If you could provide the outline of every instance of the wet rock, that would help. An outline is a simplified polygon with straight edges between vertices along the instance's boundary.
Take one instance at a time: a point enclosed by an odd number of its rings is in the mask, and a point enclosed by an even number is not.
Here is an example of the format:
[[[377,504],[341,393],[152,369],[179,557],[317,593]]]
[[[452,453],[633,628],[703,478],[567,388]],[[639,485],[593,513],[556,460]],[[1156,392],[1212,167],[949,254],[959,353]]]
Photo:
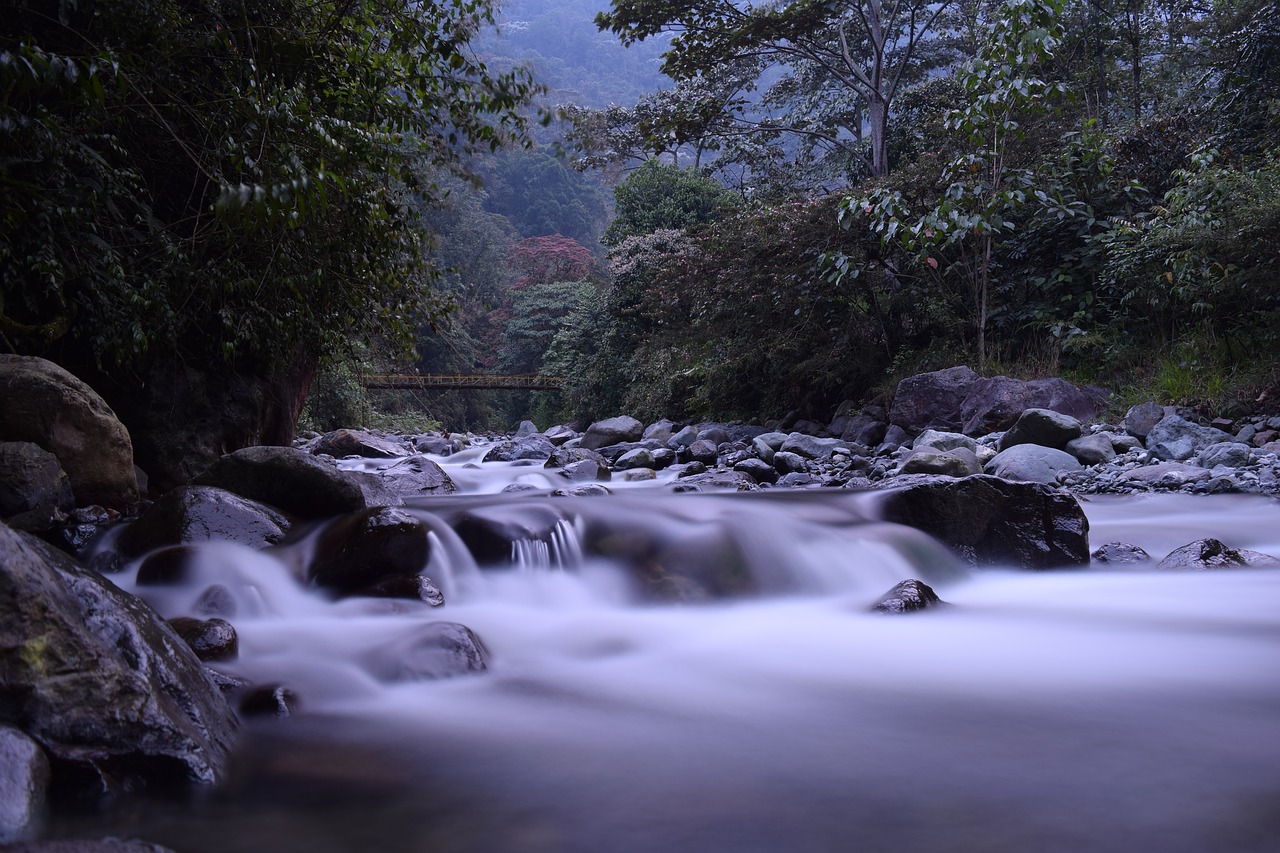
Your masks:
[[[241,449],[222,457],[203,474],[195,479],[194,484],[218,487],[246,498],[266,504],[303,518],[321,518],[361,510],[367,507],[366,499],[358,484],[331,464],[296,448],[261,446]]]
[[[961,431],[970,435],[984,435],[1010,429],[1024,410],[1032,408],[1047,409],[1085,422],[1098,417],[1106,392],[1095,388],[1081,388],[1057,377],[1024,381],[1001,376],[983,379],[974,384],[961,407]]]
[[[1106,543],[1091,553],[1092,562],[1115,565],[1128,565],[1145,563],[1151,560],[1150,555],[1143,549],[1135,545],[1120,542]]]
[[[1030,444],[1062,450],[1072,440],[1081,436],[1083,426],[1076,418],[1047,409],[1032,408],[1023,411],[1014,424],[1004,435],[1000,441],[998,448],[1002,451],[1018,445]]]
[[[1157,458],[1168,461],[1186,461],[1212,445],[1235,441],[1235,437],[1220,430],[1190,422],[1177,415],[1168,415],[1153,426],[1146,440],[1147,447]]]
[[[239,712],[246,716],[268,716],[282,718],[292,716],[300,711],[301,701],[297,693],[290,688],[277,684],[268,684],[254,687],[243,696],[239,704]]]
[[[705,463],[694,461],[677,467],[677,476],[680,478],[686,478],[706,473],[709,471]]]
[[[809,460],[795,453],[778,451],[773,458],[773,466],[781,475],[800,472],[807,472],[809,468]]]
[[[551,442],[541,435],[534,435],[522,439],[502,441],[494,445],[484,456],[483,461],[488,462],[509,462],[521,460],[545,460],[551,457],[556,448]]]
[[[429,434],[416,437],[412,445],[418,453],[430,454],[440,456],[449,456],[456,451],[453,442],[444,436]]]
[[[41,819],[50,778],[49,763],[41,748],[18,729],[0,725],[0,830],[0,844],[14,841],[34,833]]]
[[[1176,549],[1159,562],[1156,568],[1160,570],[1199,571],[1248,567],[1271,568],[1280,566],[1280,560],[1267,554],[1248,550],[1230,548],[1219,540],[1205,537]]]
[[[125,555],[136,556],[162,546],[214,540],[230,541],[256,548],[279,543],[283,538],[290,525],[286,517],[272,508],[219,488],[207,486],[188,486],[171,491],[150,507],[141,517],[126,528],[119,540],[119,547]]]
[[[930,586],[916,579],[910,579],[899,582],[870,607],[871,612],[891,614],[902,614],[949,606],[941,600]]]
[[[791,433],[779,448],[779,452],[796,454],[807,459],[823,461],[829,460],[838,448],[847,448],[847,444],[839,439],[833,438],[821,438],[801,433]]]
[[[188,782],[213,783],[223,776],[237,726],[234,715],[192,651],[146,604],[42,542],[0,526],[0,681],[4,686],[4,701],[0,703],[0,722],[20,728],[55,760],[54,783],[70,795],[92,798],[107,793],[106,783],[139,788],[180,786]]]
[[[238,636],[233,626],[222,618],[199,619],[188,617],[177,617],[167,621],[171,627],[195,653],[200,660],[205,662],[235,660],[238,656]]]
[[[482,565],[511,565],[514,543],[526,540],[535,540],[550,543],[552,532],[561,519],[561,515],[549,507],[540,505],[502,507],[498,506],[480,507],[466,510],[451,521],[451,526],[468,549],[476,562]]]
[[[402,498],[415,497],[427,495],[443,495],[457,492],[457,486],[439,464],[422,455],[413,455],[378,470],[377,474],[391,492]]]
[[[424,569],[428,556],[428,529],[423,522],[401,509],[382,507],[363,511],[332,522],[320,535],[316,544],[315,554],[307,571],[307,579],[313,584],[340,594],[353,594],[369,587],[390,576],[415,577]]]
[[[408,456],[409,452],[403,444],[374,434],[365,430],[339,429],[322,436],[312,449],[314,454],[323,454],[338,458],[353,456],[390,459]]]
[[[173,585],[183,583],[191,577],[193,567],[199,551],[190,545],[177,545],[158,549],[147,556],[139,566],[135,582],[140,586]]]
[[[607,458],[597,451],[581,447],[566,448],[562,447],[555,450],[545,463],[546,468],[563,468],[580,462],[589,461],[596,464],[600,472],[607,475],[611,467]],[[605,475],[602,479],[609,479]]]
[[[1232,441],[1215,444],[1202,451],[1199,455],[1197,461],[1200,466],[1210,469],[1220,466],[1227,466],[1233,468],[1245,467],[1253,461],[1253,449],[1246,444]]]
[[[357,594],[371,597],[416,600],[422,601],[433,607],[442,606],[445,602],[443,594],[426,576],[393,575],[381,579],[371,586],[360,590]]]
[[[41,358],[0,354],[0,434],[0,442],[32,442],[55,456],[68,478],[76,500],[81,505],[96,504],[113,508],[124,508],[136,502],[139,495],[134,470],[133,446],[128,432],[105,401],[89,386],[56,364]]]
[[[551,495],[557,497],[585,497],[604,496],[611,495],[612,491],[608,488],[598,483],[588,483],[582,485],[573,487],[566,489],[557,489],[552,491]]]
[[[700,438],[687,447],[688,459],[709,466],[716,465],[719,457],[718,445],[707,439]]]
[[[915,475],[895,481],[896,488],[886,493],[880,504],[883,519],[914,527],[932,535],[978,565],[1010,565],[1030,569],[1044,569],[1089,563],[1088,522],[1076,499],[1062,490],[1035,483],[1012,482],[984,474],[960,479]]]
[[[985,472],[1006,480],[1054,485],[1059,482],[1060,475],[1081,470],[1081,466],[1075,457],[1064,451],[1033,444],[1018,444],[1000,452],[985,466]]]
[[[657,476],[656,472],[651,468],[632,468],[622,472],[622,477],[625,482],[634,482],[651,481],[656,480]]]
[[[401,682],[439,679],[485,671],[487,667],[487,654],[482,643],[472,630],[465,626],[450,622],[432,622],[416,629],[409,634],[378,647],[363,657],[363,666],[375,677],[384,682]]]
[[[958,448],[964,448],[972,452],[976,453],[978,449],[978,442],[972,437],[957,432],[944,432],[930,429],[923,431],[912,443],[912,449],[930,448],[940,451],[948,451]]]
[[[612,475],[607,465],[602,465],[591,458],[565,465],[560,471],[561,475],[575,482],[607,481],[611,480]]]
[[[644,427],[637,419],[627,416],[620,416],[595,422],[589,426],[581,441],[581,446],[590,449],[597,449],[622,442],[636,441],[642,438]]]
[[[699,437],[698,430],[693,426],[686,426],[674,433],[667,443],[671,448],[676,449],[688,447],[696,441]]]
[[[20,842],[4,848],[5,853],[175,853],[171,849],[145,841],[129,839],[107,838],[99,840],[54,840],[35,842]]]
[[[228,588],[219,584],[214,584],[205,589],[193,605],[193,612],[201,616],[231,618],[237,615],[238,607],[234,596]]]
[[[910,434],[917,434],[926,429],[960,431],[963,423],[961,412],[962,405],[973,387],[982,378],[968,367],[955,367],[909,377],[899,382],[889,415],[889,423],[898,426]]]
[[[617,458],[613,463],[614,469],[623,470],[635,468],[653,468],[655,464],[653,453],[647,448],[640,447],[628,451]]]
[[[30,442],[0,442],[0,518],[7,518],[26,512],[55,509],[68,512],[73,509],[75,500],[69,479],[53,454]]]

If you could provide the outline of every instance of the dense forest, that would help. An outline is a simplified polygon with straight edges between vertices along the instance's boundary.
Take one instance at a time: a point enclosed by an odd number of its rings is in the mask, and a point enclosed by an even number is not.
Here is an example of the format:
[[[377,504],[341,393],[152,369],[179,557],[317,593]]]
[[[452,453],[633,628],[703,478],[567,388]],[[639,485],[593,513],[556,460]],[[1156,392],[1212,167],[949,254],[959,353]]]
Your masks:
[[[1056,374],[1174,403],[1250,403],[1277,384],[1280,234],[1280,2],[1272,0],[859,0],[763,2],[629,0],[392,2],[9,0],[0,21],[0,350],[47,357],[103,380],[113,407],[155,408],[183,388],[258,399],[256,441],[287,437],[310,391],[304,426],[441,424],[450,429],[506,428],[525,416],[547,423],[627,412],[641,418],[768,418],[796,412],[823,420],[840,401],[872,398],[908,373],[965,363],[991,374]],[[361,391],[358,373],[387,371],[539,373],[565,378],[562,392],[452,392],[414,397]]]

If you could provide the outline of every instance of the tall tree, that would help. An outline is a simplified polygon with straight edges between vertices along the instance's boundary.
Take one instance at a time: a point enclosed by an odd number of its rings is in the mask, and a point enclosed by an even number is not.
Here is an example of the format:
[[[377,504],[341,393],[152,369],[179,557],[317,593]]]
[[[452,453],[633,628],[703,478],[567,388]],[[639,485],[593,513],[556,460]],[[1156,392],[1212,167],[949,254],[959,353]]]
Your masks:
[[[773,67],[793,68],[807,62],[840,86],[855,93],[865,114],[869,140],[868,168],[872,175],[887,175],[889,168],[887,133],[892,100],[920,69],[921,52],[953,0],[796,0],[792,2],[734,2],[730,0],[697,0],[675,3],[668,0],[612,0],[612,10],[597,16],[597,25],[618,34],[626,44],[663,34],[670,36],[670,48],[664,55],[663,71],[677,80],[699,77],[733,61],[755,60],[764,72]],[[833,144],[846,144],[838,128],[822,128],[766,121],[766,132],[784,131],[803,136],[821,135]],[[860,132],[861,122],[853,126],[854,137]]]

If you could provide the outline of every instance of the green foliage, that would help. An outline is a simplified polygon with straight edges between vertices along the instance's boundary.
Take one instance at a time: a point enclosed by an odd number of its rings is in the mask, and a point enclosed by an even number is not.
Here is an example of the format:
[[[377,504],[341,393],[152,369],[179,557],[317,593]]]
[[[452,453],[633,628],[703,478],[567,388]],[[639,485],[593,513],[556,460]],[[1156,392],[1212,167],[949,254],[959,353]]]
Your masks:
[[[647,234],[660,230],[683,229],[713,221],[739,200],[735,196],[711,180],[692,171],[650,160],[630,174],[624,183],[615,188],[616,206],[615,218],[602,237],[602,242],[609,246],[617,246],[629,237]]]
[[[445,305],[432,295],[419,211],[436,193],[423,177],[429,169],[450,168],[469,150],[493,148],[521,135],[533,86],[525,71],[495,74],[477,59],[468,42],[493,19],[488,3],[465,0],[418,3],[199,0],[193,3],[164,0],[142,4],[105,0],[89,4],[62,4],[60,18],[43,15],[44,4],[21,2],[7,9],[0,33],[0,187],[0,299],[9,346],[25,352],[62,355],[107,365],[133,363],[141,354],[234,364],[237,369],[266,369],[294,354],[315,355],[379,338],[405,349],[420,318],[438,315]]]

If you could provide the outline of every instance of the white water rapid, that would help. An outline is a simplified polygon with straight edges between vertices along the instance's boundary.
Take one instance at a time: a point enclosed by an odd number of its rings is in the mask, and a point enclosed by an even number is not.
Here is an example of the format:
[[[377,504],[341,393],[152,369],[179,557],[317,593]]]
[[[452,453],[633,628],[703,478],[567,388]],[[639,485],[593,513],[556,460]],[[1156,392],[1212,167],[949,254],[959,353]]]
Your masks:
[[[327,600],[292,579],[307,542],[266,555],[228,544],[204,548],[198,579],[217,578],[235,597],[241,658],[220,668],[255,682],[285,682],[302,697],[299,715],[249,724],[231,781],[199,803],[141,808],[107,827],[181,851],[395,851],[435,853],[728,853],[915,851],[1009,853],[1280,851],[1280,569],[1161,574],[1153,570],[967,571],[921,534],[873,521],[867,499],[834,490],[752,495],[671,494],[627,483],[613,496],[572,498],[497,493],[512,480],[550,488],[541,468],[465,467],[468,458],[440,459],[469,495],[420,501],[412,510],[426,520],[462,511],[551,517],[552,536],[516,541],[511,568],[479,568],[447,524],[434,522],[428,574],[445,593],[445,607],[369,599]],[[1091,544],[1130,541],[1157,557],[1203,535],[1280,557],[1280,503],[1265,498],[1165,496],[1087,500]],[[630,534],[646,548],[739,560],[760,591],[746,599],[676,605],[650,602],[622,561],[584,557],[584,538]],[[489,652],[487,672],[390,684],[376,673],[424,623],[443,620],[470,626]],[[924,579],[953,607],[902,618],[870,614],[867,605],[907,576]],[[199,582],[175,590],[138,589],[168,615],[189,609],[204,587]]]

